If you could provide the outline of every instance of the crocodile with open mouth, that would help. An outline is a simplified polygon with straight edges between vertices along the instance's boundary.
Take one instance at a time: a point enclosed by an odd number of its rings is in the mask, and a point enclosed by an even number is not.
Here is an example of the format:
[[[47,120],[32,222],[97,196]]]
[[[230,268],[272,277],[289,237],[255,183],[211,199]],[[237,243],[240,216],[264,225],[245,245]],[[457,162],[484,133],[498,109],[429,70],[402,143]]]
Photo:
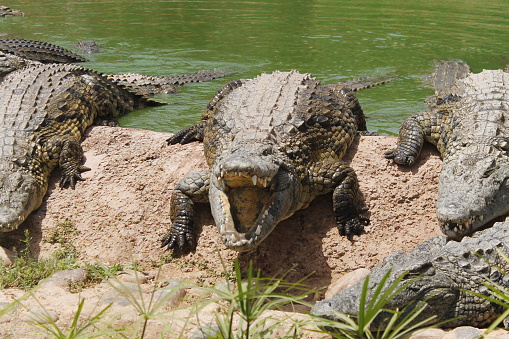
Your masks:
[[[171,200],[171,216],[173,224],[170,230],[162,239],[162,245],[183,250],[195,244],[193,219],[195,202],[210,202],[212,213],[225,246],[238,251],[248,251],[259,245],[271,232],[279,222],[293,215],[295,211],[306,208],[315,197],[333,191],[333,206],[339,233],[350,237],[361,234],[368,223],[367,208],[364,203],[355,172],[341,160],[358,131],[366,131],[365,116],[353,91],[384,81],[350,82],[330,85],[322,84],[309,74],[302,74],[297,71],[283,72],[277,71],[270,74],[263,74],[253,79],[230,81],[212,98],[200,122],[179,132],[168,140],[169,144],[184,144],[194,140],[203,141],[205,154],[210,170],[191,173],[175,186]]]

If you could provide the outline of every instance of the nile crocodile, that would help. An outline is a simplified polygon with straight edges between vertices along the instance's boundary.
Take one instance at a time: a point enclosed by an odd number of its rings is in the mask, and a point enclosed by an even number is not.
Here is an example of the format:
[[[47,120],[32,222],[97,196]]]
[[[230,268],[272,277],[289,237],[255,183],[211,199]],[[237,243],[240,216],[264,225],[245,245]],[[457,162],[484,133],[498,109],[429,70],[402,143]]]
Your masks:
[[[125,79],[122,75],[105,76],[101,74],[74,64],[43,63],[4,52],[0,57],[0,69],[4,73],[0,86],[0,232],[15,230],[35,208],[39,207],[46,192],[50,173],[58,165],[62,169],[61,187],[70,186],[74,188],[77,181],[83,180],[81,173],[88,169],[82,165],[83,153],[80,142],[86,128],[94,124],[114,124],[116,118],[136,109],[160,104],[147,98],[145,88],[151,84],[145,81],[151,78],[146,76],[132,77],[129,89],[115,81],[116,78]],[[53,48],[53,45],[32,43],[21,39],[21,51],[28,45],[32,46],[30,58],[38,60],[40,54],[45,61],[48,54],[61,55],[68,55],[68,51]],[[8,41],[9,52],[15,51],[14,42]],[[218,76],[219,72],[212,71],[210,75]],[[191,74],[189,79],[195,79],[195,75]]]
[[[403,122],[400,131],[397,148],[387,151],[385,156],[400,164],[412,165],[418,155],[425,140],[436,145],[443,160],[439,181],[437,203],[437,214],[443,234],[458,239],[473,232],[500,215],[506,214],[509,209],[509,73],[502,70],[485,70],[476,74],[471,73],[469,67],[463,62],[454,61],[439,63],[431,81],[437,93],[427,100],[430,111],[415,114]]]
[[[42,63],[68,63],[85,62],[87,59],[64,48],[49,43],[32,40],[22,39],[0,39],[0,51],[7,53],[13,54],[24,59],[38,61]]]
[[[210,170],[191,173],[175,186],[171,199],[171,211],[172,227],[162,240],[163,247],[184,249],[195,244],[193,228],[194,202],[210,202],[212,213],[223,242],[231,249],[242,251],[251,250],[263,241],[280,221],[290,217],[296,211],[307,207],[314,197],[333,191],[333,206],[339,233],[346,236],[359,235],[369,222],[355,172],[341,160],[358,131],[366,131],[365,117],[357,99],[351,91],[357,89],[354,83],[323,85],[309,74],[302,74],[296,71],[264,74],[249,80],[236,80],[228,83],[213,97],[203,115],[200,122],[179,132],[167,140],[169,144],[184,144],[194,140],[203,141],[205,154]],[[369,82],[359,87],[369,87]]]
[[[469,326],[484,327],[490,324],[507,309],[472,293],[492,297],[485,284],[488,279],[506,289],[509,289],[509,264],[500,254],[509,255],[509,218],[504,222],[497,222],[492,227],[476,233],[471,237],[466,236],[460,241],[448,241],[444,235],[431,238],[409,253],[399,251],[387,257],[370,272],[367,292],[366,305],[372,301],[373,294],[381,282],[383,277],[389,274],[389,278],[383,285],[382,294],[400,275],[404,277],[397,286],[408,285],[385,305],[386,310],[403,310],[406,306],[405,313],[419,307],[426,307],[413,323],[435,316],[427,325],[442,323],[444,327]],[[312,308],[312,314],[337,321],[342,321],[338,313],[354,316],[359,316],[359,302],[365,280],[337,293],[331,298],[319,302]],[[371,330],[384,330],[392,313],[383,310],[376,318],[371,326]]]

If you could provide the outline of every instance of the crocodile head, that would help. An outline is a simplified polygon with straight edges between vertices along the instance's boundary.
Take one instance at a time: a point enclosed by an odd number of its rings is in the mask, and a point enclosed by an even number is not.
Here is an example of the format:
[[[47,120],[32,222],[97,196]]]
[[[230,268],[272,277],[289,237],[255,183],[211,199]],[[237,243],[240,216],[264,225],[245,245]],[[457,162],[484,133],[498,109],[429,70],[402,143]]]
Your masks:
[[[227,154],[216,159],[212,171],[209,195],[212,213],[223,241],[229,248],[239,251],[248,251],[257,246],[274,228],[279,222],[292,214],[298,202],[298,193],[299,185],[294,171],[283,164],[268,149],[260,150],[253,146],[248,151],[241,149]]]
[[[375,318],[370,325],[370,330],[377,331],[386,329],[394,311],[401,311],[402,315],[399,319],[413,311],[425,307],[423,311],[413,320],[411,325],[421,321],[427,321],[426,326],[453,318],[451,310],[460,309],[461,297],[463,285],[459,283],[456,275],[458,274],[457,263],[447,261],[441,256],[433,256],[438,248],[433,246],[429,248],[422,247],[413,252],[407,253],[400,251],[394,253],[385,258],[383,262],[373,268],[369,276],[350,288],[340,291],[330,298],[316,303],[311,312],[314,315],[338,322],[342,322],[344,315],[358,317],[361,299],[364,294],[363,289],[368,278],[365,299],[365,305],[379,301],[381,296],[387,293],[392,293],[392,297],[383,305],[383,309]],[[431,240],[442,239],[440,246],[445,246],[445,237],[436,237]],[[436,317],[431,320],[426,320],[432,316]],[[390,290],[391,286],[395,289]]]
[[[451,238],[458,239],[477,230],[493,219],[509,211],[509,163],[496,155],[496,147],[491,147],[492,151],[489,153],[480,151],[478,146],[473,145],[464,147],[450,158],[444,160],[439,180],[439,188],[437,200],[437,214],[443,233]]]
[[[488,280],[500,286],[507,286],[504,265],[492,265],[501,262],[500,251],[507,253],[507,239],[509,231],[505,221],[478,233],[472,237],[465,237],[460,241],[447,241],[446,236],[437,236],[429,239],[410,252],[398,251],[388,256],[379,264],[372,269],[368,277],[351,287],[338,292],[331,298],[318,302],[312,309],[311,314],[342,323],[345,315],[359,317],[360,299],[365,295],[364,306],[379,303],[382,298],[388,300],[370,325],[371,330],[386,330],[395,311],[403,313],[397,318],[401,321],[414,310],[420,310],[416,317],[408,323],[407,327],[423,322],[419,326],[426,326],[443,323],[445,327],[468,326],[482,327],[490,324],[506,310],[496,305],[488,300],[474,294],[491,296],[490,289],[483,283]],[[393,323],[392,328],[399,325]]]
[[[15,230],[26,218],[31,212],[40,206],[46,189],[42,189],[40,184],[31,174],[21,171],[7,171],[0,173],[0,232],[6,232]]]

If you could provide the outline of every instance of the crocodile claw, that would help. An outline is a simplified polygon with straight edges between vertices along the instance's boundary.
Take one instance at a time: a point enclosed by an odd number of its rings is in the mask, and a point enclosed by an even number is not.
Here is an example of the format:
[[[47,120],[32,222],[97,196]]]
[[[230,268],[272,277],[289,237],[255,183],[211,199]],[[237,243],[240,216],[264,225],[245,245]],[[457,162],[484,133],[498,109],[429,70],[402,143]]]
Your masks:
[[[167,249],[179,248],[182,252],[187,248],[194,248],[194,234],[192,229],[189,225],[188,219],[184,218],[179,218],[180,216],[174,221],[170,231],[166,235],[161,238],[161,247],[167,246]]]
[[[178,143],[182,144],[186,144],[195,140],[203,140],[203,132],[205,128],[205,122],[199,122],[199,123],[183,129],[171,137],[166,140],[169,145],[173,145]]]
[[[395,148],[385,152],[384,154],[386,159],[392,159],[398,164],[410,166],[412,166],[415,162],[416,157],[412,155],[409,154],[403,150],[399,148]]]
[[[85,180],[81,175],[81,173],[92,170],[88,167],[84,166],[79,166],[77,170],[70,171],[70,173],[65,173],[65,170],[60,181],[60,187],[64,187],[69,186],[73,189],[75,189],[75,188],[77,181],[85,181]]]
[[[358,217],[355,217],[340,223],[338,223],[338,228],[340,235],[350,237],[354,235],[361,235],[364,231],[365,226],[369,225],[370,221],[368,217],[363,215],[359,215]]]

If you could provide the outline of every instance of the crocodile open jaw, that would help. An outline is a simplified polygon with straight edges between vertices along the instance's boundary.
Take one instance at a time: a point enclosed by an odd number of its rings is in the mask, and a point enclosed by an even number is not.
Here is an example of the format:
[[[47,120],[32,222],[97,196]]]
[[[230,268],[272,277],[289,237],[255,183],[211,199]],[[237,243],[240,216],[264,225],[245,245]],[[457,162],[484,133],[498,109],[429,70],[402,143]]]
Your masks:
[[[284,170],[280,170],[274,174],[267,176],[260,176],[246,172],[238,171],[223,172],[218,176],[213,176],[209,193],[212,212],[223,241],[228,247],[240,251],[250,250],[260,243],[273,229],[279,221],[289,216],[289,211],[292,206],[291,191],[295,185],[290,184],[293,180],[292,175]]]

